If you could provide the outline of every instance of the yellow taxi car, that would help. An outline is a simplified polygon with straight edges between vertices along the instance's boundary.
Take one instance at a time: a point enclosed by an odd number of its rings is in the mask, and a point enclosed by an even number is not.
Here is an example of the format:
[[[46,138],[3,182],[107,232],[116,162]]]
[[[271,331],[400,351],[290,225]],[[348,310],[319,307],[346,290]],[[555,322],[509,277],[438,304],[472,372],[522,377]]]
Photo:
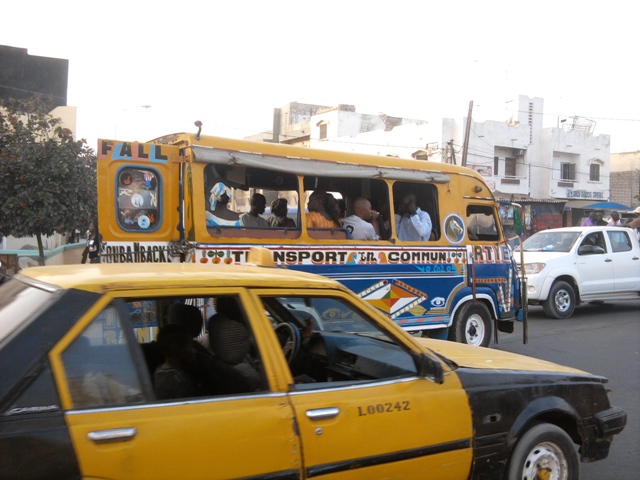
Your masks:
[[[595,461],[607,457],[612,438],[626,425],[626,412],[610,406],[602,377],[539,360],[497,351],[411,336],[338,283],[323,277],[258,265],[242,266],[187,264],[86,265],[27,268],[0,287],[0,477],[4,479],[98,478],[103,479],[377,479],[492,479],[579,478],[579,460]]]

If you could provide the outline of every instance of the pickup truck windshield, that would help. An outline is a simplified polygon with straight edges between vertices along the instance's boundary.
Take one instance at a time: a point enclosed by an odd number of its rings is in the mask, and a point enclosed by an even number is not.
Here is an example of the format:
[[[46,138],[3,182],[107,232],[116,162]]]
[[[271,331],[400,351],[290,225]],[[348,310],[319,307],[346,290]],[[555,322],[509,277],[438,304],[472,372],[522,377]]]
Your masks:
[[[535,234],[529,238],[523,243],[524,252],[539,251],[569,252],[576,240],[579,236],[581,232],[546,232],[542,231]]]

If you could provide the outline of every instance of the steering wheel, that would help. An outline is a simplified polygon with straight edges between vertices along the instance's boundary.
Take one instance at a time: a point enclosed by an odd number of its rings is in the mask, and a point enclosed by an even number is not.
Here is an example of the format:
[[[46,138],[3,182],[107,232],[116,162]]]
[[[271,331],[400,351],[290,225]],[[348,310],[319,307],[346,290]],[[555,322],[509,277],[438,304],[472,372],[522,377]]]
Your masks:
[[[283,353],[288,363],[291,363],[298,353],[301,341],[301,336],[299,330],[290,323],[284,322],[277,325],[274,330],[281,344]]]

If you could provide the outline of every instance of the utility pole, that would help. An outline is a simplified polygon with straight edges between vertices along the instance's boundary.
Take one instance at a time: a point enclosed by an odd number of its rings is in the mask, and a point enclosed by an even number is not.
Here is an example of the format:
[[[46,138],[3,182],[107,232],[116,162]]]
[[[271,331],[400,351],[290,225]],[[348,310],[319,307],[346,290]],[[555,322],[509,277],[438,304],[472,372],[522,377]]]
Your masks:
[[[466,168],[467,163],[467,159],[468,147],[470,132],[471,123],[472,119],[473,101],[470,101],[466,126],[465,133],[465,137],[463,145],[462,158],[461,165]]]

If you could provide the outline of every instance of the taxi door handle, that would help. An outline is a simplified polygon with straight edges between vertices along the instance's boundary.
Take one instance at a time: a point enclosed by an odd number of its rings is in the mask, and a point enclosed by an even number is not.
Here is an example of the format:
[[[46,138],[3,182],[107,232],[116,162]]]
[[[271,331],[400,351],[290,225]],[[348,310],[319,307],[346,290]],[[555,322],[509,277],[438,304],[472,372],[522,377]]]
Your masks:
[[[125,428],[105,430],[90,432],[88,434],[88,439],[96,443],[100,443],[119,442],[127,441],[131,439],[136,436],[137,430],[131,426],[130,428]]]
[[[608,262],[612,262],[612,259],[608,258],[604,260],[606,261],[604,262],[610,263]]]
[[[306,416],[311,420],[322,420],[329,419],[337,417],[340,412],[337,407],[331,407],[329,408],[325,408],[309,410],[306,411]]]

